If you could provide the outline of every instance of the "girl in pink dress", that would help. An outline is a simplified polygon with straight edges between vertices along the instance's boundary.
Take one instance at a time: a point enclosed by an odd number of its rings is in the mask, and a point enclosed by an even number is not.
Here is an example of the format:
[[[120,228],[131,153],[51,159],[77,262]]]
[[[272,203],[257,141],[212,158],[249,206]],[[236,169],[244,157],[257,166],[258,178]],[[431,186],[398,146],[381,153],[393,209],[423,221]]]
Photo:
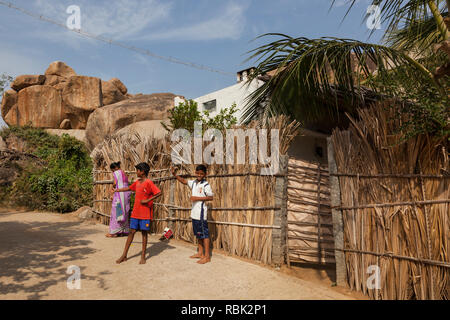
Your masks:
[[[130,200],[131,192],[123,192],[119,193],[114,193],[112,201],[112,205],[110,219],[110,229],[109,234],[105,235],[108,237],[112,237],[123,236],[128,235],[129,231],[129,221],[128,217],[130,209]],[[115,162],[110,165],[110,169],[113,171],[114,183],[113,189],[117,189],[124,188],[129,186],[128,178],[125,174],[120,168],[120,162]]]

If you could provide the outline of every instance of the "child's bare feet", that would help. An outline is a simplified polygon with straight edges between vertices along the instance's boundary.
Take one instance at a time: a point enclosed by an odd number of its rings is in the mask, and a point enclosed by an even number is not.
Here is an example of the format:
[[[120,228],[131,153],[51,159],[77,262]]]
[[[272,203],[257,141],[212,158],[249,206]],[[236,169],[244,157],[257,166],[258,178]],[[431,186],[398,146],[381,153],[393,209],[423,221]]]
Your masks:
[[[142,257],[141,258],[141,259],[139,263],[140,264],[146,264],[146,259]]]
[[[121,257],[115,262],[118,264],[122,263],[123,262],[127,261],[127,257],[121,256],[123,257]]]
[[[211,261],[210,258],[202,257],[204,258],[202,258],[198,261],[196,262],[199,264],[203,264],[207,263]]]
[[[200,259],[204,257],[200,254],[198,252],[197,254],[190,256],[190,258],[195,259]]]

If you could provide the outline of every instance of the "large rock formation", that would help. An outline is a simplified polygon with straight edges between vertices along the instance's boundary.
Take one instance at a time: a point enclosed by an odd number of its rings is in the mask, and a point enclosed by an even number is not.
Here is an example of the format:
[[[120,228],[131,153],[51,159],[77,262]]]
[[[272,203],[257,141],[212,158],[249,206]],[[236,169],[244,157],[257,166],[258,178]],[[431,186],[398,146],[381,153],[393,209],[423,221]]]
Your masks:
[[[108,81],[109,82],[119,89],[122,94],[125,95],[126,95],[128,91],[126,86],[120,81],[121,80],[117,78],[113,78]]]
[[[6,90],[4,94],[1,105],[1,113],[2,115],[6,115],[17,103],[17,99],[18,95],[16,91],[14,90]]]
[[[11,88],[16,91],[19,91],[28,87],[35,85],[41,85],[45,83],[46,77],[43,75],[19,75],[11,84]]]
[[[12,90],[7,90],[4,94],[1,106],[1,113],[7,125],[22,125],[29,124],[37,128],[68,129],[85,129],[89,116],[93,111],[106,105],[129,99],[126,86],[118,79],[114,78],[108,81],[102,81],[98,78],[77,75],[74,70],[63,62],[57,61],[49,65],[44,75],[20,75],[11,84]]]
[[[111,81],[112,79],[109,81],[102,81],[101,84],[103,99],[103,101],[104,105],[108,105],[116,103],[127,99],[127,98],[115,84]]]
[[[50,128],[59,127],[63,117],[63,112],[61,95],[59,91],[51,86],[41,85],[35,85],[19,91],[17,105],[17,121],[16,125],[22,126],[30,124],[36,127],[36,124],[43,128]],[[39,106],[39,108],[30,108],[30,106]],[[7,117],[5,120],[11,121]]]
[[[86,137],[88,148],[91,150],[107,136],[112,134],[118,130],[127,126],[133,123],[149,120],[160,120],[167,119],[169,115],[167,111],[175,106],[175,98],[181,97],[171,93],[157,93],[149,95],[138,95],[126,100],[107,106],[95,110],[89,117],[86,129]]]
[[[168,125],[168,120],[147,120],[134,123],[122,128],[115,132],[119,135],[128,132],[138,132],[141,137],[153,137],[157,139],[162,139],[169,132],[162,126],[161,121]]]
[[[46,76],[53,75],[59,76],[61,77],[68,78],[72,76],[76,76],[77,75],[75,71],[70,67],[65,64],[65,63],[60,61],[56,61],[52,63],[51,63],[45,73]]]
[[[102,98],[101,80],[98,78],[82,76],[71,76],[67,81],[63,83],[61,92],[64,110],[64,117],[57,126],[51,128],[59,128],[62,121],[66,119],[70,120],[70,129],[85,129],[89,115],[92,112],[103,105]]]
[[[72,137],[73,137],[82,142],[86,144],[86,137],[85,130],[71,129],[71,130],[51,129],[46,129],[45,131],[52,135],[62,136],[63,134],[67,134]]]

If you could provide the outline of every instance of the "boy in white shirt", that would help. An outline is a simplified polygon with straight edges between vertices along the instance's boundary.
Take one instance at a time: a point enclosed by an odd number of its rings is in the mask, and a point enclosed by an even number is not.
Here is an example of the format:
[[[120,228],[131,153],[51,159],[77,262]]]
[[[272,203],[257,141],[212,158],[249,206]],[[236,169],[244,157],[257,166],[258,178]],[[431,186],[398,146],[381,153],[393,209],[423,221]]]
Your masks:
[[[210,262],[210,245],[209,232],[207,220],[207,208],[205,201],[213,201],[213,193],[211,187],[205,179],[207,170],[205,165],[197,165],[195,173],[197,180],[187,180],[175,174],[175,170],[173,167],[171,171],[178,181],[189,186],[192,191],[192,195],[190,199],[192,202],[192,206],[191,215],[193,227],[193,231],[198,240],[198,253],[189,258],[194,258],[201,259],[196,263],[203,264]]]

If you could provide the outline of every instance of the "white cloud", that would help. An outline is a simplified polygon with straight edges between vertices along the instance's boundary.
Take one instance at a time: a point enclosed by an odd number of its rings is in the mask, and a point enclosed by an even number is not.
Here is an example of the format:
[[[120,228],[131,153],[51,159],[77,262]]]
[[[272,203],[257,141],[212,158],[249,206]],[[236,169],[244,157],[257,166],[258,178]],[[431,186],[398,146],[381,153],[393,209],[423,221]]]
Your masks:
[[[157,30],[145,36],[139,38],[139,40],[203,40],[226,39],[238,39],[244,30],[246,23],[245,11],[249,5],[247,4],[229,2],[225,8],[215,15],[204,21],[189,25],[182,26],[167,30]]]
[[[109,2],[93,3],[93,1],[79,0],[78,5],[81,10],[81,29],[88,33],[118,40],[203,40],[226,39],[238,39],[244,30],[246,23],[245,11],[249,5],[249,1],[235,2],[228,2],[213,13],[209,12],[195,12],[202,16],[193,23],[186,22],[181,18],[173,17],[174,3],[169,1],[155,0],[117,0]],[[67,3],[42,0],[35,0],[36,11],[64,25],[69,16],[66,12]],[[64,43],[76,49],[80,46],[80,39],[87,38],[66,30],[52,27],[43,33],[39,32],[40,37],[50,41]],[[188,24],[167,29],[167,25],[172,21],[181,22]]]
[[[156,0],[118,0],[94,4],[93,1],[82,0],[77,3],[81,10],[81,30],[91,34],[100,35],[117,40],[121,40],[141,32],[145,29],[161,22],[168,18],[173,7],[172,2]],[[65,25],[69,16],[66,12],[67,7],[64,3],[44,0],[36,0],[35,5],[37,12],[41,13],[45,16],[60,23]],[[62,29],[38,34],[48,40],[63,41],[73,46],[78,46],[73,44],[74,40],[81,39],[76,33]]]

